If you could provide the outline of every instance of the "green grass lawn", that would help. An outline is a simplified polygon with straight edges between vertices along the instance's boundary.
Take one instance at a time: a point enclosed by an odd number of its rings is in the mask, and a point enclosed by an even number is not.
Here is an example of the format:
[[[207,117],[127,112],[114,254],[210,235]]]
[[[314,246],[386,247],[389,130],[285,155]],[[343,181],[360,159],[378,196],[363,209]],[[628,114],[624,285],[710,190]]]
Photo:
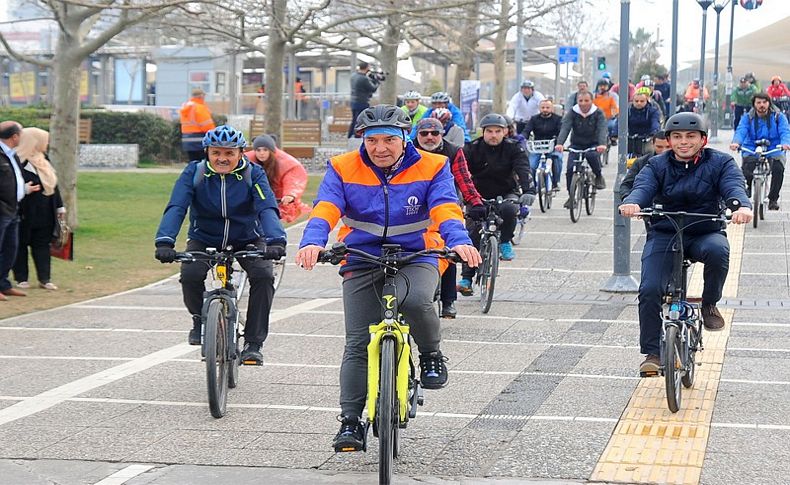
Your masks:
[[[58,306],[130,289],[154,282],[178,272],[178,265],[162,265],[153,258],[154,247],[153,241],[160,218],[178,174],[174,173],[141,173],[85,172],[78,175],[78,193],[79,227],[75,234],[75,260],[68,262],[53,258],[52,281],[61,289],[53,292],[32,288],[26,298],[12,298],[0,305],[0,318]],[[311,204],[322,176],[310,176],[307,190],[302,200]],[[186,237],[186,226],[179,235],[178,248],[183,248]],[[35,271],[30,261],[31,284],[37,286],[32,277]]]

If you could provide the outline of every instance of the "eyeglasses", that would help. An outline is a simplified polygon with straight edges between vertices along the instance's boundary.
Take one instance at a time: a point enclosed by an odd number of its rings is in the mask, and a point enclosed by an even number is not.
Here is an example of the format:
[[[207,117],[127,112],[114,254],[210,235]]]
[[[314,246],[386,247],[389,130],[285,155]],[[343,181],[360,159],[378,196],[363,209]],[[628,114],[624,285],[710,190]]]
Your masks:
[[[440,131],[433,130],[435,131],[420,131],[418,134],[421,136],[430,136],[428,135],[434,136],[438,136],[440,135]]]

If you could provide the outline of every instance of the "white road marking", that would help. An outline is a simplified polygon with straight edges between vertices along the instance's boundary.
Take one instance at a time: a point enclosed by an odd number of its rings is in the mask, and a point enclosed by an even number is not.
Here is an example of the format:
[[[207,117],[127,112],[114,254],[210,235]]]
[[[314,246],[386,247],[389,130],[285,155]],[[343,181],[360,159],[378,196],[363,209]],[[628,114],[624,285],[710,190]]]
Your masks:
[[[155,467],[153,465],[130,465],[118,471],[96,483],[95,485],[122,485],[131,479],[148,471]]]
[[[23,418],[52,407],[66,400],[77,396],[91,390],[140,372],[188,353],[195,351],[196,347],[183,343],[155,352],[46,391],[0,410],[0,425],[5,424]],[[310,310],[329,303],[337,301],[337,299],[318,299],[311,301],[305,302],[287,309],[273,312],[270,321],[274,321],[298,314],[304,310]]]

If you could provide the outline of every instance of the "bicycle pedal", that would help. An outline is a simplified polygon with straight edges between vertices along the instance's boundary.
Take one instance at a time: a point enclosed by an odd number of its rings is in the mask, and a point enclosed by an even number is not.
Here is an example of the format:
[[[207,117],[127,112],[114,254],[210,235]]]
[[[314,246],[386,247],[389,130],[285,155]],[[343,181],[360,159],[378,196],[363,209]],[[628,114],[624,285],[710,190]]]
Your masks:
[[[644,378],[655,377],[659,377],[661,372],[657,371],[650,371],[646,372],[640,371],[640,377]]]
[[[243,360],[245,361],[241,361],[241,365],[250,366],[262,366],[263,362],[262,361],[254,360]]]

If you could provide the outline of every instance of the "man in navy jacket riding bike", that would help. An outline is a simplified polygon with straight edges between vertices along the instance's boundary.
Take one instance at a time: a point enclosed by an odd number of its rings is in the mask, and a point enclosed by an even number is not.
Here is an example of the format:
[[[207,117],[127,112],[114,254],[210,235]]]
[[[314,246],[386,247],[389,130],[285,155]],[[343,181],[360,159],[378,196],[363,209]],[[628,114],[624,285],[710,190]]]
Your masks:
[[[744,189],[743,175],[731,156],[709,148],[704,148],[707,142],[707,129],[702,118],[695,113],[685,112],[674,115],[667,120],[665,130],[671,149],[652,158],[636,177],[633,190],[618,208],[623,216],[630,217],[654,203],[662,204],[665,210],[717,214],[721,212],[724,200],[736,198],[742,206],[732,216],[732,223],[748,223],[752,217],[751,205]],[[639,368],[642,375],[656,374],[660,368],[661,298],[671,275],[672,244],[676,239],[676,233],[671,221],[663,219],[650,224],[643,252],[639,296],[640,342],[641,352],[648,355]],[[721,297],[729,265],[729,244],[721,222],[689,217],[684,234],[684,250],[689,257],[704,264],[704,285],[701,311],[704,325],[707,330],[721,330],[724,326],[724,320],[715,305]]]
[[[285,255],[286,235],[279,218],[278,206],[263,169],[247,160],[242,154],[246,143],[243,133],[224,124],[206,133],[202,142],[207,159],[193,161],[186,167],[176,182],[157,231],[155,258],[164,263],[172,262],[176,259],[175,242],[187,211],[191,214],[186,251],[205,251],[208,246],[221,250],[229,246],[239,251],[252,244],[260,249],[266,248],[267,258],[276,259]],[[250,259],[239,262],[249,276],[250,286],[249,303],[244,334],[245,346],[241,355],[241,361],[262,361],[261,347],[268,334],[269,314],[274,293],[272,264],[270,260]],[[189,344],[201,345],[201,315],[208,265],[200,263],[184,263],[181,268],[181,282],[184,302],[193,319],[193,327],[189,334]]]

